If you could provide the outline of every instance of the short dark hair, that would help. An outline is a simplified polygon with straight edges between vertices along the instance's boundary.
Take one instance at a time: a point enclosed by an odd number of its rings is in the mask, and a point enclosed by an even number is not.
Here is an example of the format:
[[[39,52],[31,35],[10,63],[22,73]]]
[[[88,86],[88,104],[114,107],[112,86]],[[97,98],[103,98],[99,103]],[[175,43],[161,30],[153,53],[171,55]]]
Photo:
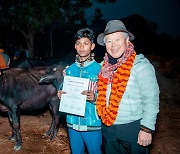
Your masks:
[[[84,38],[88,38],[93,44],[94,42],[94,36],[95,38],[93,30],[89,28],[83,28],[79,30],[78,30],[74,37],[75,41],[77,41],[79,39]]]

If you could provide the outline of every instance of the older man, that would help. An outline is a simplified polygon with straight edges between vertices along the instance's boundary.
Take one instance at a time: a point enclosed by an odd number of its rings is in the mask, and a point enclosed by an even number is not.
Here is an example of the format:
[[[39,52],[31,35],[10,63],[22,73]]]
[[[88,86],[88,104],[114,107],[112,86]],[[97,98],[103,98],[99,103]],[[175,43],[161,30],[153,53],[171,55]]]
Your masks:
[[[141,54],[137,56],[133,45],[130,41],[134,39],[134,35],[128,31],[123,23],[119,20],[112,20],[107,23],[104,33],[100,34],[97,39],[98,44],[106,47],[107,52],[105,55],[101,70],[99,74],[98,85],[98,95],[96,103],[98,114],[101,118],[103,123],[102,129],[103,137],[103,142],[106,154],[117,154],[121,153],[123,154],[128,153],[135,154],[139,154],[148,152],[148,146],[152,141],[152,134],[155,129],[156,118],[159,111],[159,89],[156,78],[154,69],[148,60]]]

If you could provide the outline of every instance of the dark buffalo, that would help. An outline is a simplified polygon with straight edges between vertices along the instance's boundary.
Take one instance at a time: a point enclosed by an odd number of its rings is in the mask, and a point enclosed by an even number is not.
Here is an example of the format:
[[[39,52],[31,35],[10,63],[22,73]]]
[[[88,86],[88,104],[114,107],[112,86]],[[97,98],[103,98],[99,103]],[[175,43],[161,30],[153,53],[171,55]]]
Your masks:
[[[38,110],[46,108],[48,105],[52,116],[52,120],[51,125],[49,129],[45,134],[50,136],[50,141],[56,137],[59,128],[60,120],[60,115],[58,110],[59,106],[59,100],[57,96],[57,89],[51,84],[44,84],[40,85],[39,82],[40,78],[46,74],[47,74],[47,67],[35,67],[37,68],[29,69],[14,68],[4,71],[0,78],[0,110],[5,112],[6,111],[8,112],[8,116],[10,124],[12,128],[12,136],[8,139],[17,141],[13,149],[18,150],[22,147],[22,140],[20,130],[20,114],[22,110],[26,112]],[[50,68],[48,73],[51,73],[51,71],[58,71],[58,82],[62,82],[62,72],[64,67],[59,65],[55,70]],[[57,87],[57,83],[56,84]]]

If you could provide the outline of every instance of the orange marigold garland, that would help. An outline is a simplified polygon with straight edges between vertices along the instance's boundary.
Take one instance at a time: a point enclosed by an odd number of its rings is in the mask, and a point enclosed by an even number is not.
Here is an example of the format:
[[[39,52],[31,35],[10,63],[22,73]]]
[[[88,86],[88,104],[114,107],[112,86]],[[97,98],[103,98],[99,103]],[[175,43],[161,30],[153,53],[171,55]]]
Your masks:
[[[113,124],[116,118],[118,111],[119,105],[123,95],[126,88],[127,82],[129,78],[131,69],[136,55],[136,52],[135,52],[127,59],[126,63],[122,64],[121,66],[117,68],[117,70],[114,75],[112,83],[111,92],[109,99],[109,104],[110,105],[106,106],[106,92],[108,83],[108,79],[103,77],[100,74],[98,77],[98,95],[97,99],[96,104],[97,111],[99,116],[101,116],[102,121],[105,125],[110,126]]]

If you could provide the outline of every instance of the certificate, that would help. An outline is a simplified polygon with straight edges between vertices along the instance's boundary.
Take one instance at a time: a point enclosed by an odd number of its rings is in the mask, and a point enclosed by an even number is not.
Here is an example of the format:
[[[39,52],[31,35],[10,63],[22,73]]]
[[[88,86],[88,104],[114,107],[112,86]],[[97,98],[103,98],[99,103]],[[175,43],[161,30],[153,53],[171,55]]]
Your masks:
[[[61,97],[60,103],[59,110],[60,111],[64,112],[81,116],[84,116],[85,112],[86,101],[86,97],[88,96],[80,94],[85,90],[88,90],[89,80],[90,79],[81,78],[77,77],[65,76],[64,79],[62,91],[65,92],[66,92],[66,94],[62,94]]]

